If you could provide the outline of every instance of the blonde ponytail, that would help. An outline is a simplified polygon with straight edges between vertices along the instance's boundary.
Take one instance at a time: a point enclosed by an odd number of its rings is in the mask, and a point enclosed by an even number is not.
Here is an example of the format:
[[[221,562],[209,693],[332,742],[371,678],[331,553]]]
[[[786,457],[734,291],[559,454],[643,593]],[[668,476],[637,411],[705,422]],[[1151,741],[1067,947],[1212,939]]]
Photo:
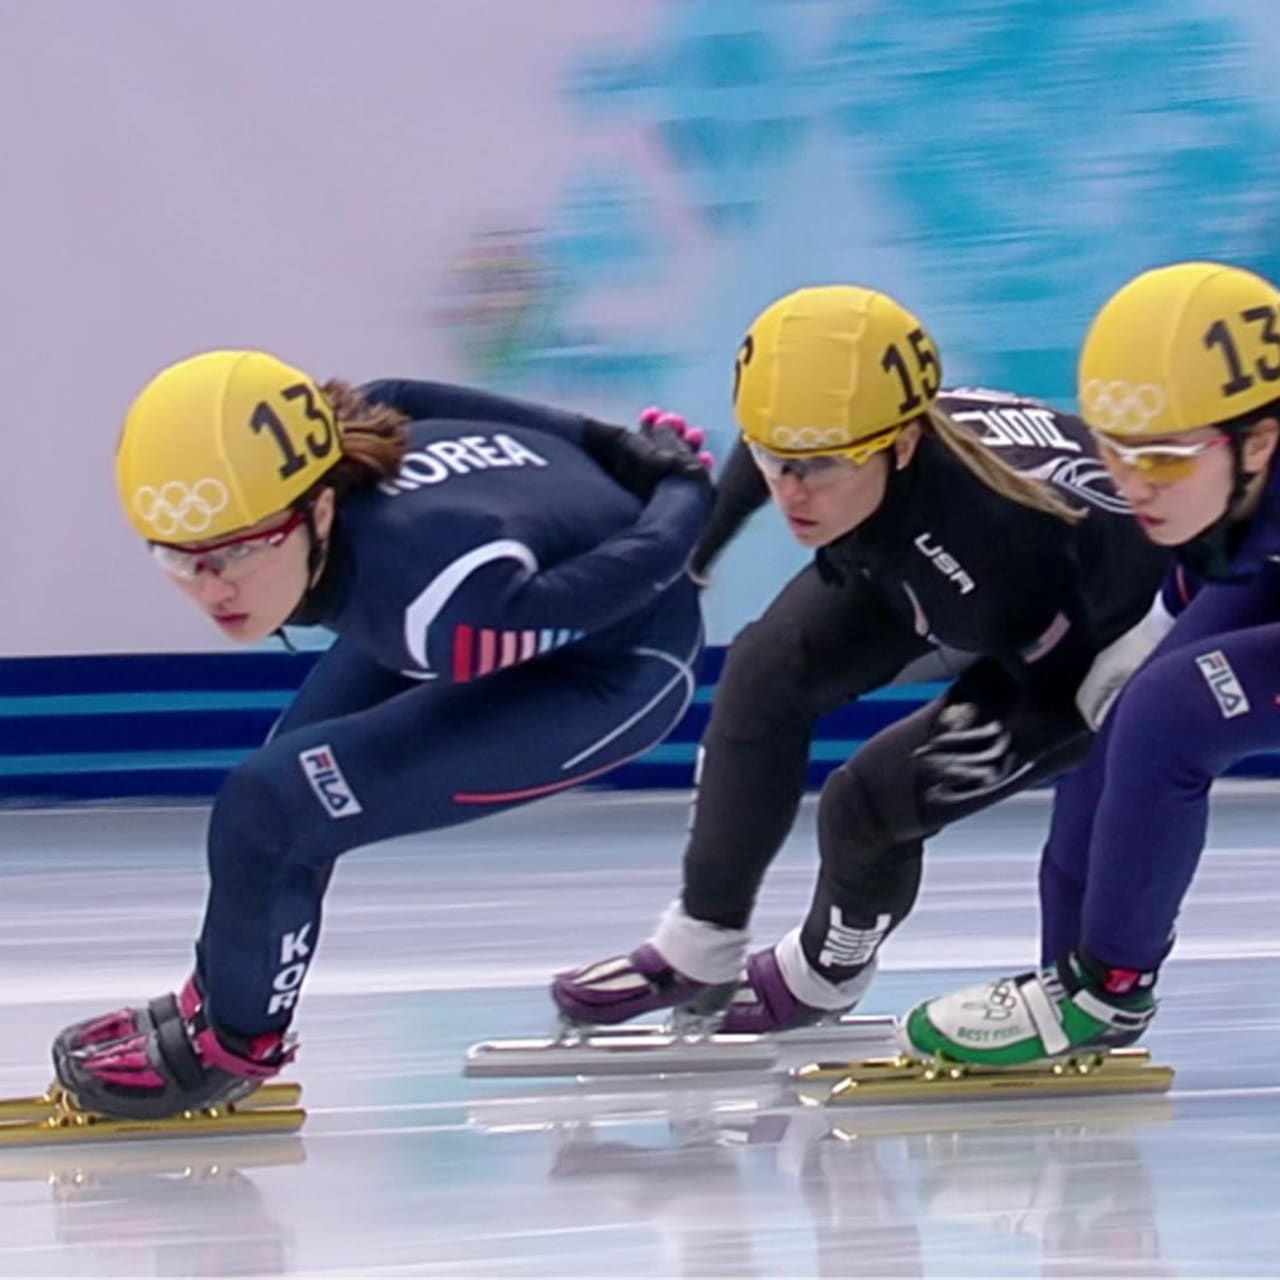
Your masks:
[[[1004,461],[992,450],[935,405],[925,415],[926,428],[978,479],[990,490],[1016,503],[1058,518],[1070,524],[1076,524],[1085,518],[1086,512],[1069,504],[1046,483],[1016,470]]]

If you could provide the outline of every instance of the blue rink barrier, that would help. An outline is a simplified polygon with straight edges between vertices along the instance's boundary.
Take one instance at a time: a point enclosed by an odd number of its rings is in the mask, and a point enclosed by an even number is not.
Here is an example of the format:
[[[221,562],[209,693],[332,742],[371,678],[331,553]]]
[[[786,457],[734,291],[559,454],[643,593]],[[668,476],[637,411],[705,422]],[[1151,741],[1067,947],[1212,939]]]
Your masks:
[[[169,797],[202,799],[214,795],[230,768],[262,742],[319,654],[257,653],[238,654],[144,655],[0,659],[0,803],[51,802]],[[870,694],[819,722],[808,769],[808,783],[815,787],[865,739],[914,710],[941,690],[941,684],[902,684]],[[725,651],[714,647],[705,654],[696,697],[669,739],[595,785],[618,788],[686,787],[691,784],[697,744],[704,731]],[[1280,777],[1280,752],[1246,759],[1231,772],[1247,776]]]

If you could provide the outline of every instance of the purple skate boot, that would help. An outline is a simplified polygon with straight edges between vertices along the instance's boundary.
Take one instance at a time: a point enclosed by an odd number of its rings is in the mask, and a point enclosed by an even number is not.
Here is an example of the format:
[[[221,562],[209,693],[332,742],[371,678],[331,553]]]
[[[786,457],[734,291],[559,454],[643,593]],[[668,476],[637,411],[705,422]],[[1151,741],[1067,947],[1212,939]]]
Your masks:
[[[745,977],[733,994],[720,1022],[719,1031],[728,1034],[764,1034],[790,1030],[837,1018],[852,1009],[862,997],[876,973],[875,957],[852,979],[836,984],[814,971],[800,949],[799,932],[795,930],[771,948],[753,953],[747,961]],[[808,1003],[796,994],[797,990],[812,999],[822,999],[822,1005]]]
[[[231,1043],[230,1038],[215,1033],[207,1020],[202,993],[193,977],[178,994],[154,1000],[144,1007],[123,1009],[67,1027],[54,1039],[53,1058],[58,1081],[79,1109],[116,1119],[159,1120],[187,1111],[219,1106],[246,1097],[293,1059],[295,1052],[282,1033],[270,1033]]]
[[[737,987],[737,982],[714,984],[687,977],[673,969],[653,944],[646,943],[628,955],[611,957],[555,976],[551,988],[552,1000],[568,1022],[595,1025],[614,1025],[656,1010],[678,1009],[697,1017],[711,1017],[724,1006]]]
[[[679,899],[666,908],[649,940],[629,954],[611,957],[555,976],[550,993],[565,1022],[574,1025],[612,1026],[654,1011],[673,1010],[671,1025],[678,1034],[699,1035],[714,1029],[720,1012],[739,985],[748,947],[746,930],[725,927],[690,916]]]

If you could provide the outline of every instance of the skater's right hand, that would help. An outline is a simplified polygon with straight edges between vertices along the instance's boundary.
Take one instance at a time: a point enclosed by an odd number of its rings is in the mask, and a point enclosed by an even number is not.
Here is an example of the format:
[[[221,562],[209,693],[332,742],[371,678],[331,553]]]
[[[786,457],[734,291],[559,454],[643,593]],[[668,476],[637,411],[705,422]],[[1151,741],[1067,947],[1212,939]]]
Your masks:
[[[932,803],[953,805],[979,798],[1001,787],[1013,774],[1019,763],[1010,732],[1002,719],[985,717],[974,703],[958,703],[946,706],[940,713],[934,730],[928,740],[913,753],[925,787],[925,795]]]

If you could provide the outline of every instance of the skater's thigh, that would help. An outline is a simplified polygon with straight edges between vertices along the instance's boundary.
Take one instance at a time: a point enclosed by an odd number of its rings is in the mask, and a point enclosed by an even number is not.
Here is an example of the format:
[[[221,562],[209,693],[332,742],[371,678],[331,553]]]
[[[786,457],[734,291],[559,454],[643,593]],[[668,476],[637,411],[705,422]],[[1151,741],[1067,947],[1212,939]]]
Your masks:
[[[1280,625],[1280,621],[1243,630],[1209,634],[1155,656],[1130,680],[1109,719],[1105,785],[1118,795],[1140,777],[1153,784],[1162,779],[1218,775],[1246,756],[1280,747]]]
[[[1240,631],[1280,621],[1280,565],[1268,563],[1256,576],[1244,583],[1212,583],[1202,588],[1175,620],[1173,626],[1152,655],[1152,659],[1190,645],[1202,645],[1206,639],[1217,634]]]
[[[757,700],[785,701],[808,715],[822,715],[867,691],[887,683],[910,662],[929,652],[932,647],[914,632],[871,585],[860,577],[841,584],[825,582],[811,564],[794,577],[757,620],[746,627],[734,641],[722,682],[732,691],[751,685]],[[717,702],[732,695],[723,690],[717,693]]]
[[[690,661],[674,662],[670,654],[645,651],[583,661],[569,650],[470,684],[445,687],[415,686],[367,709],[282,732],[234,772],[215,808],[215,823],[220,829],[230,820],[255,832],[254,840],[281,851],[286,860],[321,866],[346,849],[398,835],[450,826],[564,790],[605,772],[659,742],[683,712],[695,689]]]
[[[281,715],[272,731],[272,737],[321,721],[336,719],[378,704],[415,685],[408,677],[377,664],[357,649],[351,641],[340,638],[319,658],[293,700]]]
[[[1151,768],[1171,749],[1218,752],[1221,737],[1231,738],[1234,723],[1224,724],[1214,705],[1206,700],[1205,678],[1216,669],[1211,658],[1208,671],[1198,660],[1218,652],[1229,666],[1228,649],[1255,679],[1264,679],[1276,660],[1275,628],[1265,625],[1280,620],[1280,577],[1269,568],[1245,584],[1209,584],[1192,600],[1148,661],[1132,676],[1108,716],[1085,762],[1058,782],[1049,835],[1044,852],[1045,859],[1082,882],[1088,869],[1093,832],[1106,785],[1111,739],[1119,731],[1128,743],[1146,742],[1136,749],[1127,745],[1121,773],[1139,764]],[[1197,706],[1206,716],[1198,730],[1190,722]],[[1262,748],[1240,747],[1239,756],[1247,753]]]

